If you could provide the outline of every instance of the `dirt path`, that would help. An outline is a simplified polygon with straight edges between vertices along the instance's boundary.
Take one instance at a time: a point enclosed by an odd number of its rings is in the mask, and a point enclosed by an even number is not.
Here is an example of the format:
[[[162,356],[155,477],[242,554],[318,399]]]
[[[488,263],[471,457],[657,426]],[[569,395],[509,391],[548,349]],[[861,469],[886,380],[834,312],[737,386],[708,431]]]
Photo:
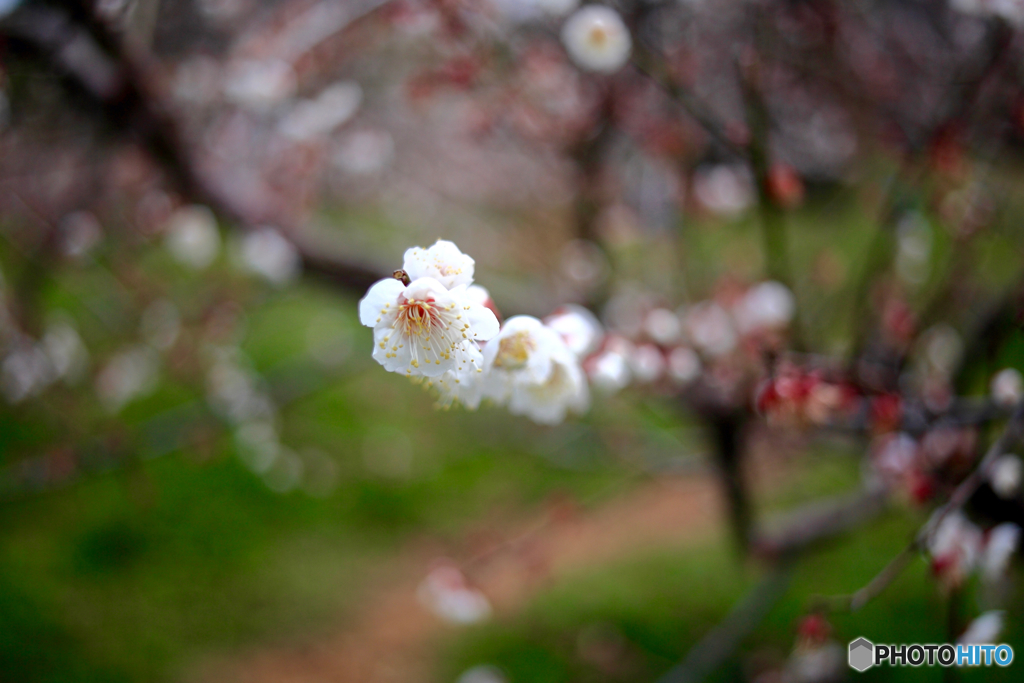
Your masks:
[[[481,534],[491,540],[470,542],[462,551],[414,544],[389,565],[389,575],[367,590],[362,607],[341,633],[301,648],[262,650],[240,660],[211,663],[190,680],[196,683],[430,683],[436,639],[454,629],[425,609],[416,598],[416,588],[437,556],[445,553],[462,566],[474,585],[488,597],[498,617],[513,613],[530,595],[572,571],[653,547],[706,537],[720,526],[723,514],[714,481],[706,473],[662,478],[641,486],[592,511],[580,512],[570,503],[554,504],[540,517],[499,530],[493,525],[484,525]]]

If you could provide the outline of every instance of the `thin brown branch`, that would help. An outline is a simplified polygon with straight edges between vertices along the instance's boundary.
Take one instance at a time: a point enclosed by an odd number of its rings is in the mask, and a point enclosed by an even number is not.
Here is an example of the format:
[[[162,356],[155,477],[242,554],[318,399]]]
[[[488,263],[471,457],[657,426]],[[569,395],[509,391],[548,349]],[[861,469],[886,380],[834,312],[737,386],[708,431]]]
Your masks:
[[[792,564],[784,563],[774,568],[739,601],[724,619],[704,636],[688,653],[684,659],[659,679],[658,683],[696,683],[703,680],[734,654],[742,642],[767,616],[772,608],[785,593],[789,586],[793,571]]]
[[[2,32],[33,47],[40,57],[94,100],[110,128],[133,137],[167,173],[176,187],[189,201],[209,206],[218,216],[237,229],[246,230],[264,221],[265,217],[254,214],[220,189],[220,184],[204,176],[194,158],[171,108],[154,86],[160,80],[152,61],[141,51],[127,47],[119,35],[81,3],[68,1],[69,13],[42,5],[24,8],[3,25]],[[316,250],[294,225],[281,225],[282,230],[292,239],[301,256],[305,272],[318,276],[345,290],[360,292],[387,274],[324,250]],[[89,41],[93,48],[83,51],[90,59],[79,59],[80,50],[69,52],[68,45]],[[380,7],[381,2],[374,2],[372,8]]]
[[[646,77],[672,100],[715,141],[740,158],[747,158],[748,152],[729,137],[724,128],[706,108],[690,93],[676,82],[664,67],[664,60],[643,48],[639,48],[633,64],[638,73]]]
[[[885,510],[888,502],[888,495],[884,487],[874,486],[853,494],[813,503],[790,514],[786,522],[773,532],[764,532],[755,538],[754,552],[762,557],[774,558],[786,556],[800,552],[817,543],[847,532],[876,517]]]
[[[1010,418],[1004,431],[989,448],[975,469],[955,489],[947,502],[934,513],[906,547],[892,560],[865,586],[849,596],[836,596],[819,601],[833,609],[857,610],[879,595],[898,578],[918,553],[927,547],[932,536],[948,514],[963,507],[974,493],[987,478],[994,462],[1004,454],[1024,436],[1024,402],[1020,403]]]

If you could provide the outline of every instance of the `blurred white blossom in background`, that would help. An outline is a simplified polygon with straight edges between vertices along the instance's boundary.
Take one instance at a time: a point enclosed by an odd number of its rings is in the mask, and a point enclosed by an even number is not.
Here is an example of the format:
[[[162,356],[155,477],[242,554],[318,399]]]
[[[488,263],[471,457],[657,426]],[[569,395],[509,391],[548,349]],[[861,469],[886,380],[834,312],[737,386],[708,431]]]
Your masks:
[[[116,413],[133,400],[148,395],[156,388],[159,370],[159,356],[151,347],[141,345],[120,352],[109,359],[96,377],[96,391],[101,402],[109,412]]]
[[[758,329],[782,329],[792,321],[796,308],[794,297],[786,286],[776,281],[766,281],[751,287],[740,300],[734,311],[739,331],[745,334]]]
[[[301,257],[293,244],[272,227],[264,226],[248,233],[243,237],[240,250],[242,262],[246,269],[261,276],[271,283],[278,286],[286,284],[297,278],[301,271]]]
[[[310,141],[329,134],[352,118],[358,110],[363,98],[362,90],[358,83],[345,81],[326,87],[316,98],[298,101],[282,120],[279,127],[281,133],[292,140],[301,141]]]
[[[585,70],[604,73],[612,73],[619,70],[628,62],[632,48],[632,40],[628,29],[617,12],[611,8],[599,5],[587,5],[577,11],[567,19],[562,28],[562,40],[571,59],[581,68]]]
[[[456,683],[507,683],[508,679],[499,668],[489,665],[478,665],[466,670],[456,679]]]
[[[1000,497],[1008,499],[1016,496],[1020,489],[1021,481],[1024,474],[1024,464],[1018,456],[1007,453],[994,462],[991,468],[989,478],[993,489]]]
[[[754,203],[754,188],[752,174],[746,166],[721,164],[716,166],[698,168],[693,175],[693,192],[698,202],[712,213],[726,217],[731,217],[740,214]]]
[[[292,66],[285,61],[272,59],[264,61],[248,60],[237,61],[228,66],[224,84],[225,94],[229,101],[257,112],[263,112],[283,103],[293,97],[297,88],[296,77]]]
[[[180,262],[196,270],[201,270],[211,265],[220,251],[221,240],[214,215],[206,206],[190,205],[178,209],[170,216],[165,232],[165,243],[172,256]]]
[[[452,563],[443,560],[432,569],[418,587],[416,594],[420,602],[437,616],[449,622],[462,625],[478,623],[490,617],[492,611],[490,603],[484,594],[472,586],[459,568]]]
[[[999,405],[1008,408],[1012,407],[1019,403],[1024,393],[1024,378],[1016,368],[1005,368],[994,375],[990,384],[990,389],[993,400]]]
[[[995,610],[983,613],[971,622],[965,631],[956,641],[960,644],[995,644],[1003,629],[1005,618],[1005,611]]]

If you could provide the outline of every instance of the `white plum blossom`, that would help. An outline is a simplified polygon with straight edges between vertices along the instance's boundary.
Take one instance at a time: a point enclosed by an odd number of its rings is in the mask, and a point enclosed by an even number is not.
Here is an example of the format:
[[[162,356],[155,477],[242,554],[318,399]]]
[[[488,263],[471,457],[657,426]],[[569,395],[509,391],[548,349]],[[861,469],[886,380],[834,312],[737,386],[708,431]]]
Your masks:
[[[436,615],[448,622],[459,624],[471,624],[486,620],[491,614],[490,602],[483,593],[471,585],[462,571],[452,563],[442,562],[432,569],[418,587],[416,593],[418,600]]]
[[[221,95],[223,74],[219,62],[210,56],[197,56],[180,63],[174,72],[171,84],[171,92],[176,99],[188,104],[205,106],[210,104]]]
[[[29,343],[25,344],[9,354],[3,361],[0,371],[0,388],[8,402],[14,404],[39,393],[55,380],[55,372],[44,345]]]
[[[451,370],[462,372],[480,368],[481,356],[478,343],[488,340],[498,333],[499,325],[492,311],[474,302],[467,292],[466,284],[461,284],[450,290],[432,277],[420,277],[406,285],[398,279],[386,279],[375,283],[359,303],[361,324],[374,328],[374,358],[389,371],[403,373],[408,376],[439,377]]]
[[[1005,612],[1000,610],[993,610],[982,614],[971,622],[965,631],[958,639],[958,644],[993,644],[999,636],[1003,629]]]
[[[751,172],[746,166],[724,164],[711,167],[702,167],[695,172],[693,179],[693,192],[699,203],[716,215],[731,217],[743,212],[754,202],[755,188]]]
[[[959,511],[952,511],[943,517],[929,540],[928,550],[941,576],[945,576],[952,584],[957,584],[973,572],[978,562],[983,546],[982,532]]]
[[[178,209],[170,217],[166,230],[165,242],[166,246],[176,260],[196,270],[205,269],[215,260],[220,249],[220,237],[213,213],[206,207],[198,205],[190,205]]]
[[[987,581],[997,581],[1006,574],[1010,562],[1019,545],[1021,536],[1021,527],[1009,521],[998,525],[989,531],[980,564],[981,574]]]
[[[157,353],[148,346],[138,346],[119,353],[112,357],[98,374],[95,381],[96,391],[103,406],[111,413],[117,413],[127,404],[137,398],[151,393],[158,385],[159,359]]]
[[[989,479],[993,490],[1001,497],[1007,499],[1015,497],[1019,491],[1024,470],[1024,463],[1015,455],[1007,453],[994,462],[989,473]]]
[[[1006,368],[993,375],[990,388],[992,399],[1001,407],[1010,408],[1018,404],[1024,394],[1024,378],[1016,368]]]
[[[228,100],[238,105],[257,112],[267,111],[291,98],[297,89],[297,82],[294,70],[290,64],[282,60],[271,59],[266,61],[250,60],[237,61],[227,66],[224,88],[225,94]]]
[[[919,444],[911,435],[904,432],[885,434],[878,438],[872,447],[872,458],[871,463],[874,469],[888,486],[894,486],[901,482],[910,475],[917,461],[920,448]]]
[[[699,350],[711,356],[723,355],[732,351],[736,346],[738,339],[736,331],[729,315],[721,306],[713,302],[703,302],[692,307],[686,315],[685,326],[690,339]]]
[[[431,278],[450,289],[458,285],[471,285],[473,281],[475,261],[470,257],[462,253],[454,243],[444,240],[439,240],[429,248],[414,247],[407,250],[404,256],[403,269],[410,279]]]
[[[64,253],[73,258],[81,258],[87,255],[101,240],[103,236],[102,227],[95,215],[87,211],[75,211],[64,216],[60,223],[61,239],[61,248]]]
[[[614,73],[624,66],[629,59],[632,48],[632,42],[629,31],[618,13],[611,8],[599,5],[589,5],[580,9],[567,19],[562,29],[561,37],[569,56],[581,69],[603,73]]]
[[[298,141],[312,141],[328,134],[352,118],[361,104],[363,95],[361,86],[356,82],[343,81],[324,89],[315,99],[299,101],[281,122],[279,128],[286,137]]]
[[[488,375],[486,392],[499,403],[507,403],[510,412],[528,417],[541,424],[556,424],[563,421],[568,411],[583,413],[589,405],[589,393],[584,374],[578,360],[557,332],[547,327],[538,319],[528,316],[516,316],[506,321],[499,334],[484,347],[484,367]]]
[[[664,375],[666,368],[666,361],[664,355],[657,346],[650,344],[644,344],[637,347],[629,359],[632,372],[635,379],[641,383],[652,383],[658,381]]]
[[[963,341],[959,333],[953,328],[946,324],[938,324],[925,331],[922,335],[924,342],[924,356],[931,368],[942,375],[947,376],[952,372],[963,354]]]
[[[607,349],[589,359],[586,365],[588,375],[596,390],[609,394],[617,392],[628,386],[632,379],[632,374],[627,356],[615,350]]]
[[[761,329],[777,329],[786,327],[793,318],[795,311],[795,302],[792,294],[786,286],[776,281],[767,281],[750,288],[735,307],[734,314],[739,330],[745,333]]]
[[[587,357],[599,347],[603,334],[602,326],[594,314],[581,306],[570,304],[559,308],[549,317],[544,320],[545,325],[560,334],[563,340],[572,352],[580,359]]]
[[[477,665],[465,671],[457,678],[455,683],[507,683],[508,679],[500,670],[493,666],[487,665]]]
[[[931,270],[931,258],[934,240],[934,231],[926,218],[918,212],[912,212],[899,221],[897,228],[897,244],[895,264],[896,271],[900,278],[910,285],[921,285],[927,278]]]
[[[796,683],[822,683],[842,680],[847,666],[845,649],[832,639],[816,647],[798,648],[791,656],[787,663],[785,671],[787,675],[782,679]]]
[[[47,325],[47,329],[41,341],[41,345],[50,362],[55,378],[62,378],[70,383],[74,383],[81,378],[87,368],[89,360],[89,353],[75,327],[68,320],[56,320]]]
[[[648,313],[643,324],[644,331],[658,344],[669,345],[680,340],[682,333],[682,324],[679,318],[673,311],[663,308],[657,308]]]
[[[301,258],[295,246],[272,227],[263,227],[246,234],[241,243],[240,256],[246,269],[261,276],[271,283],[280,286],[293,280],[301,271]]]
[[[261,377],[251,367],[247,357],[236,347],[209,347],[206,351],[210,357],[211,363],[206,376],[206,390],[207,400],[213,410],[226,419],[237,424],[251,420],[272,418],[276,410],[272,399],[265,387]]]
[[[385,170],[393,159],[395,150],[394,140],[386,131],[361,130],[351,133],[339,142],[332,157],[334,165],[347,174],[358,176],[372,176]]]
[[[699,356],[692,348],[681,346],[670,351],[668,358],[668,371],[671,378],[681,384],[688,384],[694,381],[699,377],[702,368]]]

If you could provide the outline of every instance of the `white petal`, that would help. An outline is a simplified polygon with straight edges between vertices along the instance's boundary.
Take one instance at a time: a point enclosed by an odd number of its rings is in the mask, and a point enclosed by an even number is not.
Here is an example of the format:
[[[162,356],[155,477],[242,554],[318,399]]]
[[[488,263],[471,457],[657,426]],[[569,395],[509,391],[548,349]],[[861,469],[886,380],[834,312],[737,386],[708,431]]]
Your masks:
[[[998,580],[1004,575],[1019,544],[1021,533],[1020,527],[1010,522],[1005,522],[993,528],[989,533],[981,563],[984,577],[991,581]]]
[[[988,611],[973,620],[957,642],[961,644],[991,644],[995,642],[1003,628],[1005,612],[1001,611]]]
[[[406,287],[400,281],[393,278],[388,278],[375,283],[368,291],[366,295],[359,301],[359,308],[360,320],[363,325],[373,328],[387,311],[396,307],[398,297]]]
[[[433,246],[427,249],[416,247],[408,249],[404,254],[403,268],[411,279],[428,277],[435,279],[448,288],[463,284],[468,285],[472,283],[475,263],[471,257],[462,253],[454,243],[439,239]]]
[[[448,303],[450,300],[450,294],[447,287],[443,283],[432,277],[420,277],[412,279],[404,293],[407,298],[414,299],[427,299],[432,298],[439,303]]]
[[[553,425],[564,421],[567,411],[584,412],[589,404],[589,394],[582,370],[572,354],[560,354],[560,358],[553,360],[551,374],[545,381],[536,383],[520,382],[514,387],[509,400],[509,408],[511,412],[526,416],[538,423]]]
[[[488,291],[484,287],[474,284],[466,287],[466,293],[470,302],[481,306],[484,306],[491,297]]]
[[[374,341],[373,358],[391,372],[405,373],[411,366],[410,344],[392,327],[381,325],[374,329]]]
[[[486,341],[491,339],[497,335],[499,331],[499,324],[497,318],[491,310],[483,306],[467,303],[463,315],[472,330],[472,338],[478,341]]]
[[[534,331],[533,338],[537,345],[535,352],[530,355],[525,372],[535,382],[546,382],[551,377],[556,360],[565,363],[569,357],[575,360],[568,348],[558,333],[542,326]]]
[[[600,322],[590,311],[580,306],[571,304],[562,307],[554,314],[544,320],[544,324],[558,333],[571,351],[579,358],[585,358],[595,351],[599,347],[603,332]]]

